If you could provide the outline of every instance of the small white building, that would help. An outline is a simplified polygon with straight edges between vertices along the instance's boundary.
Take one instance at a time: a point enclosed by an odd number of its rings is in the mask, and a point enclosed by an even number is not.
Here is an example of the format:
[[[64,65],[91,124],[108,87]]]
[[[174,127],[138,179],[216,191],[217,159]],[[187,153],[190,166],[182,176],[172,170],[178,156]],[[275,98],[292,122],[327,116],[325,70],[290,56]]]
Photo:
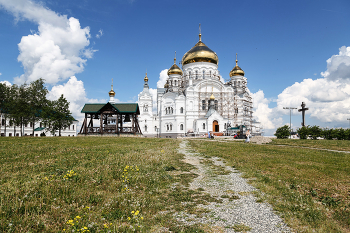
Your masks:
[[[139,124],[142,132],[144,136],[154,137],[158,135],[161,137],[175,137],[189,135],[207,135],[209,131],[217,135],[225,135],[227,132],[227,127],[236,127],[243,124],[247,129],[251,129],[253,121],[252,114],[253,104],[252,96],[247,86],[247,79],[243,70],[239,67],[237,57],[235,66],[229,73],[230,80],[225,83],[218,69],[218,64],[219,60],[217,54],[206,46],[201,39],[201,34],[199,34],[199,40],[194,47],[189,50],[183,57],[181,62],[182,69],[177,66],[175,56],[174,63],[168,71],[168,78],[164,88],[157,88],[157,113],[152,112],[153,98],[149,91],[148,79],[147,74],[144,80],[144,84],[143,91],[139,94],[138,101],[140,109]]]
[[[58,131],[53,135],[49,132],[45,128],[43,123],[39,122],[36,122],[34,126],[34,136],[33,133],[33,127],[32,123],[28,123],[28,124],[24,126],[24,131],[23,136],[31,136],[38,137],[43,136],[44,133],[46,137],[47,136],[59,136],[59,132]],[[9,120],[8,118],[5,122],[5,118],[3,114],[0,114],[1,130],[1,136],[11,137],[12,136],[21,136],[21,128],[22,127],[18,126],[11,125]],[[77,127],[78,121],[74,120],[72,124],[67,128],[61,130],[61,136],[69,136],[73,137],[77,136]],[[6,128],[6,132],[5,133],[5,128]],[[6,127],[5,126],[6,123]]]

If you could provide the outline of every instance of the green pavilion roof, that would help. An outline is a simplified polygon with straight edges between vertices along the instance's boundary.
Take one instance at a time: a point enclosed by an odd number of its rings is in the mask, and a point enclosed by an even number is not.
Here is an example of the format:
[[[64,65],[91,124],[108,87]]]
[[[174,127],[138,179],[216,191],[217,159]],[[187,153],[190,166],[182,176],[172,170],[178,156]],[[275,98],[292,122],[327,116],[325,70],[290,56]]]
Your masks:
[[[109,104],[110,105],[116,109],[119,113],[124,114],[130,114],[134,113],[139,114],[139,108],[137,103],[119,103],[113,104],[109,103],[105,104],[98,103],[94,104],[90,104],[88,103],[87,105],[86,103],[81,111],[81,113],[98,114],[102,113],[99,111],[105,106]]]

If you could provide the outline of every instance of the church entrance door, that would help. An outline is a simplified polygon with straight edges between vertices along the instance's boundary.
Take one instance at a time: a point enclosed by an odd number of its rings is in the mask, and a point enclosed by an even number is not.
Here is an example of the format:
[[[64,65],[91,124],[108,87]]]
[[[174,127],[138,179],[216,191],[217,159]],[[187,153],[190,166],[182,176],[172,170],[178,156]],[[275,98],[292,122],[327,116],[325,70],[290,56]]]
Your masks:
[[[219,132],[219,126],[218,121],[214,120],[213,123],[213,132]]]

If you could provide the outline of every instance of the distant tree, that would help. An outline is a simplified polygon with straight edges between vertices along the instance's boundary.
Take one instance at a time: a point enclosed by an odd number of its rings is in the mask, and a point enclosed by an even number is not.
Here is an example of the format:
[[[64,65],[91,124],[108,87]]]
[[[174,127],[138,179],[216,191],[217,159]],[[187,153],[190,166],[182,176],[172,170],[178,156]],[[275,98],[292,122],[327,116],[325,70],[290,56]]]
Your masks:
[[[309,135],[309,126],[304,126],[300,128],[297,130],[297,132],[299,135],[300,139],[307,139],[307,138]]]
[[[6,122],[8,114],[9,99],[9,95],[10,87],[9,87],[5,84],[4,83],[0,83],[0,114],[3,114],[5,122],[5,136],[6,134]],[[2,122],[0,122],[0,136],[1,134],[1,128]]]
[[[345,130],[345,138],[346,140],[350,140],[350,129],[349,128]]]
[[[332,140],[333,138],[333,129],[330,129],[326,128],[324,130],[323,128],[321,135],[325,138],[323,139]]]
[[[74,119],[71,114],[69,110],[69,102],[64,98],[62,94],[58,100],[52,101],[48,101],[48,105],[46,106],[44,116],[45,114],[44,121],[47,127],[47,131],[51,131],[49,132],[54,136],[56,131],[59,131],[59,136],[61,136],[61,130],[68,127],[72,124]]]
[[[37,80],[30,83],[28,90],[28,103],[30,107],[30,117],[29,122],[33,123],[32,124],[32,135],[34,135],[35,123],[36,122],[41,120],[42,121],[44,117],[43,113],[43,109],[47,107],[48,101],[46,97],[48,93],[48,91],[44,85],[44,80],[40,78],[40,79]]]
[[[314,140],[318,139],[316,138],[322,136],[322,129],[318,126],[314,125],[316,126],[313,126],[308,129],[308,133],[312,138]]]
[[[283,126],[278,128],[277,129],[274,135],[279,139],[281,139],[288,138],[290,134],[290,127],[287,125]]]

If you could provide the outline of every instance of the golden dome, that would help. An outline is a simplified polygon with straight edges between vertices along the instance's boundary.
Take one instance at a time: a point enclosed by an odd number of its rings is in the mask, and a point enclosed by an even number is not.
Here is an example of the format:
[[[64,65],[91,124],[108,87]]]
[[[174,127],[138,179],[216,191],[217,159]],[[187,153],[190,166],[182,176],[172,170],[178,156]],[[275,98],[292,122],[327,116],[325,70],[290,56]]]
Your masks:
[[[211,96],[210,95],[210,100],[215,100],[215,95],[214,97],[213,92]]]
[[[112,79],[111,92],[110,90],[109,95],[110,97],[114,97],[115,96],[115,92],[113,90],[113,79]]]
[[[176,65],[176,51],[175,54],[174,63],[168,71],[168,73],[167,71],[168,76],[172,74],[177,74],[182,75],[183,73],[181,69]]]
[[[218,58],[217,54],[206,46],[201,40],[201,34],[199,34],[199,40],[194,47],[185,54],[182,59],[182,65],[183,65],[196,62],[208,62],[213,63],[217,65],[218,63]]]
[[[148,82],[147,72],[146,71],[146,75],[144,79],[145,82]]]
[[[243,70],[238,66],[237,53],[236,55],[236,66],[231,70],[229,74],[231,76],[229,77],[236,76],[244,76],[245,74]]]
[[[169,88],[169,87],[168,80],[164,86],[164,88]]]
[[[115,91],[114,93],[113,89],[109,92],[109,96],[113,96],[114,98],[115,95]]]

